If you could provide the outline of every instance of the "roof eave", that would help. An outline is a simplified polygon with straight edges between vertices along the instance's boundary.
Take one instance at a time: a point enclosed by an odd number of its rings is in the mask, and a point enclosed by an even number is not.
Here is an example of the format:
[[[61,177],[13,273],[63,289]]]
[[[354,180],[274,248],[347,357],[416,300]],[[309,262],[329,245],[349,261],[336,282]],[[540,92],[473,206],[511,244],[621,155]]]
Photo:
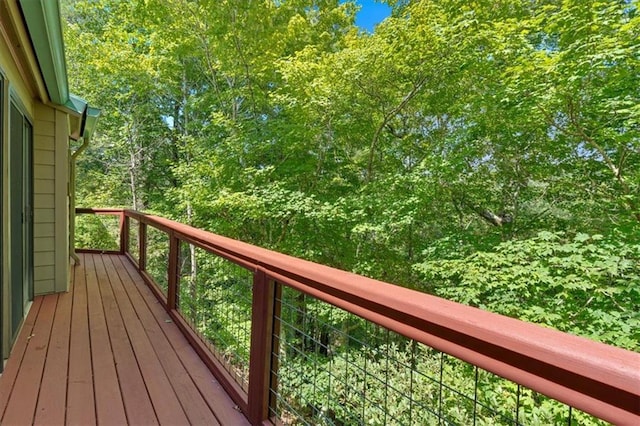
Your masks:
[[[95,129],[100,110],[89,106],[87,101],[74,95],[69,92],[65,54],[59,2],[55,0],[18,0],[20,5],[27,29],[47,92],[51,103],[57,105],[69,113],[80,118],[81,126],[70,135],[75,139],[81,137],[89,139]]]
[[[69,100],[69,93],[66,63],[64,53],[64,46],[59,5],[58,1],[42,0],[19,0],[22,11],[32,43],[40,68],[41,73],[51,102],[60,105],[65,105]]]

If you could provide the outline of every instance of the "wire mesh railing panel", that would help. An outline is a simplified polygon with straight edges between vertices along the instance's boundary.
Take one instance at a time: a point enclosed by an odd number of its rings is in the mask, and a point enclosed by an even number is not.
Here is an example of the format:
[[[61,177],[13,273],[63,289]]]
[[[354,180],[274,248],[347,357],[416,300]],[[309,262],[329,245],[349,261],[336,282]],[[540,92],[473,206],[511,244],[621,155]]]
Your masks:
[[[108,251],[116,251],[120,250],[120,218],[118,215],[104,214],[77,214],[75,217],[75,247],[86,249]]]
[[[126,248],[127,251],[139,266],[140,238],[140,226],[138,221],[132,218],[128,218],[128,235],[129,237],[127,241],[128,245]]]
[[[177,309],[227,371],[244,390],[248,391],[249,359],[251,336],[251,320],[253,277],[252,272],[197,247],[183,243],[181,249],[179,272],[179,290],[177,296]]]
[[[151,226],[147,226],[146,259],[146,271],[151,277],[166,298],[168,287],[168,279],[167,266],[169,263],[169,235],[166,233]]]
[[[280,423],[290,425],[487,425],[606,424],[599,420],[486,371],[390,331],[290,288],[282,288],[274,337],[270,416]]]

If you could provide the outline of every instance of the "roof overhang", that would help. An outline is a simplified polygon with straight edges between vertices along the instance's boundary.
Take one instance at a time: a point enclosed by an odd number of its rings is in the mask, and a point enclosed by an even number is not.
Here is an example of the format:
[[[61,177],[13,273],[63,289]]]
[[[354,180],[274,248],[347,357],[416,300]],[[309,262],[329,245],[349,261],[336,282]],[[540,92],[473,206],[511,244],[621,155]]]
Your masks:
[[[69,100],[69,94],[66,63],[64,53],[64,46],[59,4],[57,0],[19,0],[21,8],[39,65],[51,102],[60,105],[66,105]]]
[[[67,70],[64,49],[64,45],[59,4],[58,0],[18,0],[26,26],[47,92],[51,103],[61,107],[71,114],[79,118],[79,126],[75,126],[71,136],[75,139],[82,137],[90,138],[101,110],[89,106],[87,102],[69,92]]]

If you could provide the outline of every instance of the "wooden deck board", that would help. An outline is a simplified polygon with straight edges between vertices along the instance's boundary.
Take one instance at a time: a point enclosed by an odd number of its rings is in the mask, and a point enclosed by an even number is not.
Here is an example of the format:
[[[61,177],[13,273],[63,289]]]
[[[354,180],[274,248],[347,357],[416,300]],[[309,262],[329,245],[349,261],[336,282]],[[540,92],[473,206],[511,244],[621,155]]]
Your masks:
[[[197,388],[158,323],[146,304],[137,287],[133,282],[120,262],[116,268],[121,277],[128,282],[126,289],[139,317],[141,318],[148,336],[173,387],[180,403],[184,409],[191,423],[196,424],[217,425],[219,423],[209,407],[204,401]],[[168,315],[164,321],[168,320]]]
[[[209,370],[201,361],[197,354],[178,329],[170,322],[170,317],[151,291],[130,263],[122,259],[111,258],[115,261],[119,261],[123,268],[125,268],[138,288],[148,307],[172,345],[181,362],[186,366],[193,381],[209,406],[216,416],[221,425],[237,425],[246,422],[245,417],[238,410],[234,402],[230,399],[218,381],[213,378]]]
[[[43,299],[38,298],[33,303],[10,355],[12,362],[8,362],[0,378],[0,420],[4,415],[9,400],[25,354],[36,319]]]
[[[86,262],[83,257],[81,265],[75,265],[74,276],[75,283],[73,295],[72,322],[71,328],[69,356],[69,369],[67,387],[67,402],[66,423],[74,425],[96,424],[95,411],[95,401],[93,383],[93,374],[91,360],[86,281]]]
[[[143,321],[148,334],[156,351],[159,355],[163,366],[190,421],[195,424],[217,425],[219,423],[211,409],[203,399],[196,385],[193,381],[187,369],[180,359],[163,330],[162,325],[171,323],[169,316],[165,314],[160,323],[149,309],[144,298],[140,293],[141,287],[136,286],[132,280],[127,287],[130,297]],[[129,276],[121,262],[116,268],[120,274]],[[144,290],[150,291],[145,285]]]
[[[17,424],[24,419],[24,413],[29,413],[28,423],[32,423],[37,403],[42,374],[44,367],[47,349],[57,302],[57,297],[51,297],[43,300],[31,334],[28,339],[28,347],[34,348],[25,352],[22,362],[23,367],[19,370],[3,419],[3,424]]]
[[[60,383],[64,383],[67,379],[68,371],[69,347],[73,295],[71,288],[69,293],[58,294],[58,301],[55,315],[53,322],[41,385],[39,398],[35,416],[34,425],[57,425],[64,424],[66,412],[66,392],[59,392]]]
[[[121,279],[116,279],[114,274],[112,282],[112,287],[126,326],[128,334],[149,394],[160,424],[187,424],[188,420],[167,377],[146,333],[124,288],[125,284]]]
[[[96,404],[96,415],[98,424],[105,425],[121,425],[127,422],[116,370],[100,293],[99,282],[108,283],[108,277],[104,274],[97,275],[100,262],[99,256],[84,256],[87,267],[87,289],[88,309],[90,332],[92,360],[92,365],[94,373],[94,388]],[[97,262],[94,262],[94,257],[97,257]]]
[[[126,258],[116,255],[84,254],[74,271],[74,280],[71,293],[36,297],[0,381],[0,424],[176,424],[239,425],[248,424],[244,416],[234,409],[234,405],[173,323],[167,322],[168,316]]]
[[[111,285],[102,285],[103,304],[110,336],[112,348],[120,381],[120,385],[128,420],[132,424],[157,424],[157,418],[141,372],[128,336],[127,331],[116,300]],[[117,278],[114,271],[107,268],[105,272],[110,277],[110,282]]]

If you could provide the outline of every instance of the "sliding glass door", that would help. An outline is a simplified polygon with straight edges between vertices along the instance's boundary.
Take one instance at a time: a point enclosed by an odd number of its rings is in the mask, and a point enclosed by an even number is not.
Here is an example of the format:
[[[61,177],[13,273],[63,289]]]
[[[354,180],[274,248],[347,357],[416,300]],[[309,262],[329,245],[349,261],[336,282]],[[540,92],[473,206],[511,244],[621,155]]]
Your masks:
[[[10,219],[9,223],[10,255],[9,254],[11,277],[10,294],[11,302],[11,341],[13,342],[25,315],[28,304],[33,298],[33,147],[33,127],[13,100],[10,105],[9,124],[9,213]]]

